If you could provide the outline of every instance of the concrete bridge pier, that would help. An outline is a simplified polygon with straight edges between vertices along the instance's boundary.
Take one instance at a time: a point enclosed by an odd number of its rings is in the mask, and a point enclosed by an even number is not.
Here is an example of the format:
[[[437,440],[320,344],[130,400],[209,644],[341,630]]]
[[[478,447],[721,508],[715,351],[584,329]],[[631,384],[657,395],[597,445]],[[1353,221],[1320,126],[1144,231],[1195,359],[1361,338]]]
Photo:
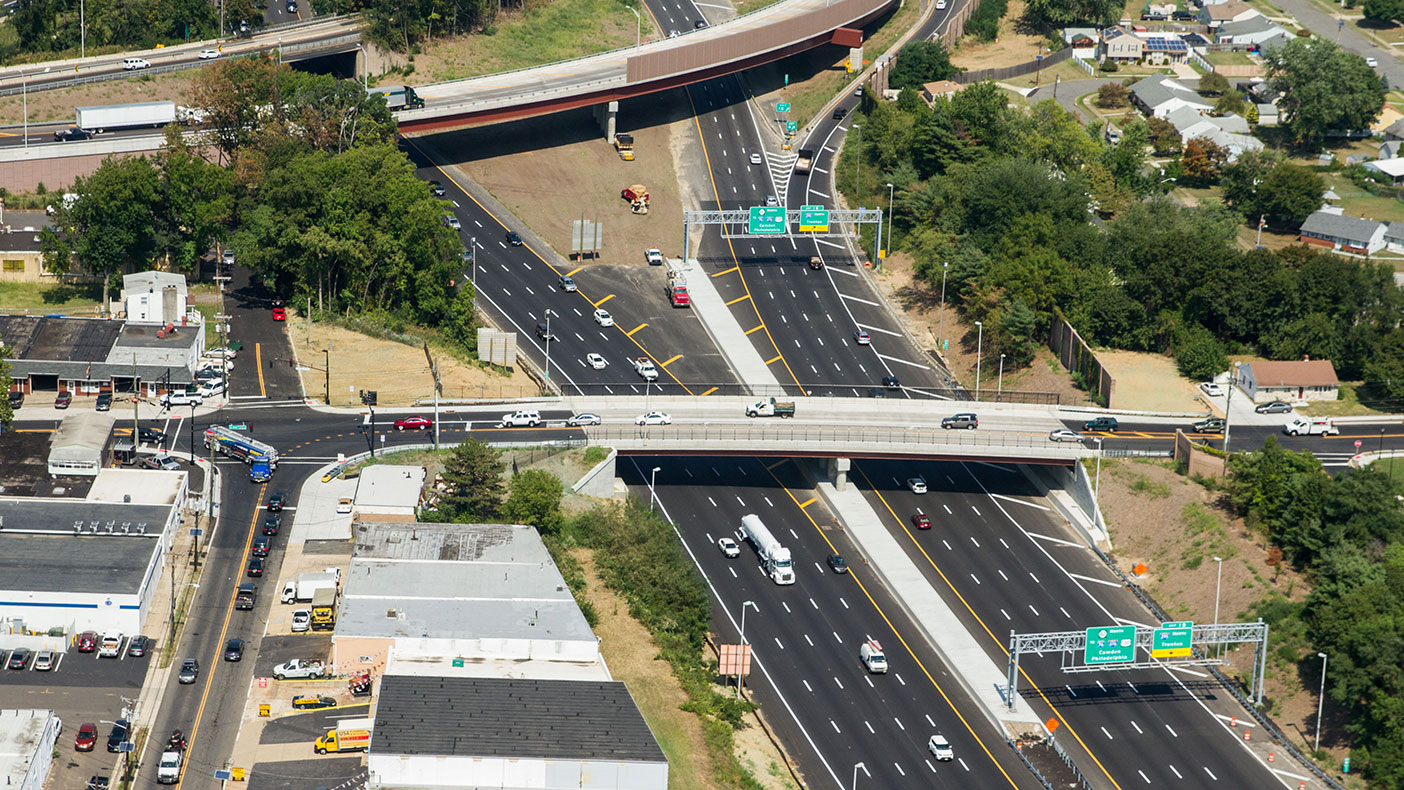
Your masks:
[[[604,104],[594,104],[594,111],[595,119],[605,134],[607,143],[613,146],[615,139],[619,101],[611,101]]]
[[[846,490],[848,473],[851,467],[851,459],[840,457],[838,458],[832,458],[828,460],[828,476],[832,478],[835,489],[841,492]]]

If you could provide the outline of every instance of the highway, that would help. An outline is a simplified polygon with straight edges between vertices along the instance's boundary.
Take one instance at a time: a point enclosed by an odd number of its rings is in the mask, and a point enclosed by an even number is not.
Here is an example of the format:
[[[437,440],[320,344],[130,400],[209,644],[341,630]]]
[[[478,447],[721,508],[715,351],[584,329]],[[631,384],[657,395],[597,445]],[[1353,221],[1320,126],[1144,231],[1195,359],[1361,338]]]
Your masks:
[[[1030,788],[1038,786],[1004,739],[967,697],[885,588],[865,569],[823,505],[813,501],[792,461],[764,464],[752,459],[637,459],[622,460],[619,470],[636,496],[648,501],[650,477],[656,478],[658,509],[676,528],[685,548],[705,578],[715,604],[713,628],[725,644],[739,641],[742,606],[748,600],[745,640],[753,646],[755,667],[746,687],[801,768],[810,787],[846,788],[859,761],[864,784],[881,787]],[[757,513],[794,554],[796,584],[775,585],[760,569],[754,549],[736,536],[742,515]],[[891,667],[886,675],[869,674],[859,659],[858,647],[869,638],[881,642]],[[937,763],[926,749],[927,738],[939,732],[953,744],[955,761]],[[854,560],[850,574],[832,573],[825,560],[835,552]],[[718,551],[717,538],[737,538],[742,554],[731,560]]]

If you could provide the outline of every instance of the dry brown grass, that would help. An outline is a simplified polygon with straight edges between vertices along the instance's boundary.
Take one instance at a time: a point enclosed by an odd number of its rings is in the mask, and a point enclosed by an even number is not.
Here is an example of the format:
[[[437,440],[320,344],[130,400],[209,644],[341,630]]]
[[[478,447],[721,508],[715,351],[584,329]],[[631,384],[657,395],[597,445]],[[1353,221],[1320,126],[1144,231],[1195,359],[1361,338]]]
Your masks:
[[[24,119],[24,107],[27,99],[28,123],[74,121],[76,108],[80,106],[102,105],[167,100],[184,103],[194,71],[186,70],[171,73],[141,76],[128,79],[94,83],[60,89],[28,92],[27,96],[17,95],[0,98],[0,124],[22,124]],[[31,129],[31,143],[35,133]]]
[[[291,311],[286,326],[301,364],[322,367],[324,357],[321,351],[330,347],[330,389],[333,406],[357,406],[359,389],[377,390],[380,406],[413,405],[416,398],[432,399],[431,381],[425,356],[421,347],[376,338],[326,323],[314,323],[309,336],[304,322]],[[510,375],[504,375],[490,368],[467,364],[439,352],[434,355],[439,366],[445,399],[488,397],[522,397],[536,395],[539,391],[534,381],[519,369]],[[304,390],[310,398],[320,398],[325,388],[324,374],[319,370],[303,371]]]
[[[1010,0],[1006,13],[999,23],[999,32],[995,41],[985,42],[973,36],[964,36],[952,54],[952,63],[968,70],[1008,67],[1034,60],[1043,44],[1043,37],[1032,31],[1021,21],[1026,4],[1021,0]]]
[[[1117,408],[1155,411],[1202,412],[1206,410],[1205,404],[1196,398],[1196,385],[1179,374],[1174,359],[1163,355],[1143,352],[1098,349],[1097,357],[1116,380],[1112,405]]]

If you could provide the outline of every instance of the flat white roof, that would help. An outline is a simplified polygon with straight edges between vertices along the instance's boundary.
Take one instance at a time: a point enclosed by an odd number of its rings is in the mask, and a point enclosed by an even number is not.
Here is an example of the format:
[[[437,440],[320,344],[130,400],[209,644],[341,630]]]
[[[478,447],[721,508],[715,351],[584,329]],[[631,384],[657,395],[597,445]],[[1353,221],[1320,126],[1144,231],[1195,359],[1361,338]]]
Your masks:
[[[178,502],[188,473],[184,471],[174,471],[104,468],[98,474],[87,497],[88,501],[122,503],[127,502],[125,497],[130,496],[130,504],[163,505],[173,505]]]
[[[36,755],[45,729],[53,715],[52,710],[40,709],[0,709],[0,781],[7,787],[21,787],[36,756],[43,760],[51,760],[51,754]]]
[[[358,513],[371,516],[381,514],[413,515],[418,504],[426,475],[426,469],[422,466],[396,465],[373,465],[362,469],[355,494],[355,503]]]

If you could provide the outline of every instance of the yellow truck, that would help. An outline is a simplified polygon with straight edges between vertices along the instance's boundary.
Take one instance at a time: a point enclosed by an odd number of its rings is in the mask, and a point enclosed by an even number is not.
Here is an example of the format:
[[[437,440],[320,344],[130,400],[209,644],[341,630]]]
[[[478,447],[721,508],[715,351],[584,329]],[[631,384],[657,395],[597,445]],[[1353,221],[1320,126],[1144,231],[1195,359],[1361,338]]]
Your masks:
[[[333,588],[322,588],[315,592],[311,606],[311,630],[330,630],[335,627],[336,617],[337,589]]]
[[[354,752],[367,750],[371,739],[371,733],[369,729],[358,728],[338,729],[329,730],[315,741],[314,748],[317,754]]]
[[[616,133],[614,145],[620,157],[624,161],[632,161],[635,159],[634,148],[634,139],[631,133]]]

